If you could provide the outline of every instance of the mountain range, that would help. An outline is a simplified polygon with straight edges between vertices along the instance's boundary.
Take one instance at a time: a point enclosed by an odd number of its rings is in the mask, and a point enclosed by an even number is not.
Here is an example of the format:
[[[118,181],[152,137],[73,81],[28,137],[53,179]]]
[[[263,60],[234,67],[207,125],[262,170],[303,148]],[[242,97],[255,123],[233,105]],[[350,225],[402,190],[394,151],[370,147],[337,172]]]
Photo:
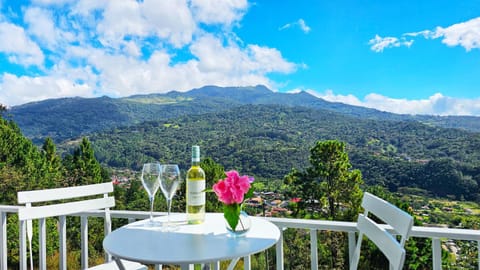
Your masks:
[[[7,116],[12,118],[19,126],[24,134],[36,143],[40,143],[47,137],[51,137],[54,141],[59,142],[67,139],[122,126],[128,126],[147,121],[164,120],[186,115],[195,115],[213,112],[220,112],[244,105],[278,105],[294,107],[299,106],[314,109],[326,110],[361,119],[397,121],[417,121],[434,126],[450,128],[457,128],[476,132],[480,132],[480,117],[460,116],[399,115],[367,108],[325,101],[306,92],[302,92],[294,94],[274,92],[264,86],[260,85],[252,87],[227,87],[207,86],[185,92],[172,91],[165,94],[134,95],[129,97],[119,98],[100,97],[96,98],[82,98],[78,97],[70,98],[52,99],[15,106],[10,109]]]
[[[379,184],[393,190],[403,187],[424,189],[441,196],[451,195],[472,200],[480,199],[480,118],[456,116],[447,117],[399,115],[361,107],[329,102],[315,97],[305,92],[295,94],[275,93],[263,86],[247,87],[225,87],[207,86],[186,92],[171,91],[165,94],[136,95],[123,98],[68,98],[47,100],[14,107],[2,115],[16,122],[24,134],[38,145],[42,144],[47,136],[53,138],[62,151],[68,151],[82,136],[88,136],[94,148],[97,159],[108,168],[126,168],[138,171],[143,163],[154,160],[178,163],[184,170],[189,167],[191,145],[198,144],[202,150],[202,157],[209,157],[221,164],[227,169],[235,169],[270,183],[276,182],[278,187],[286,174],[293,168],[303,170],[309,166],[309,149],[319,140],[337,140],[345,142],[353,168],[360,169],[366,184]]]

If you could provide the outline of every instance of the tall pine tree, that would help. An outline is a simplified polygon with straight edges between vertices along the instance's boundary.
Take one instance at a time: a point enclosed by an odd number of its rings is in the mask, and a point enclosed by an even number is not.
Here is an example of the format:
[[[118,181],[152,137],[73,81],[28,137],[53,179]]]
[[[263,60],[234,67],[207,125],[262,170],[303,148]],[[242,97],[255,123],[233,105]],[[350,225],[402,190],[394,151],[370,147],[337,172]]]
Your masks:
[[[360,207],[363,194],[359,186],[363,183],[361,174],[359,170],[352,170],[350,162],[345,147],[345,143],[334,140],[327,141],[318,141],[310,151],[310,166],[304,172],[293,169],[285,178],[286,183],[294,190],[291,195],[302,198],[300,208],[307,209],[318,218],[333,220],[342,220],[349,221],[356,220]],[[323,232],[321,236],[327,244],[322,248],[324,253],[322,257],[327,259],[323,263],[328,265],[330,269],[343,269],[348,260],[348,250],[347,241],[345,235],[332,232]]]
[[[99,163],[95,157],[93,149],[90,142],[85,136],[77,149],[74,150],[73,155],[68,155],[64,158],[63,163],[67,170],[65,172],[65,186],[73,186],[98,183],[104,182],[102,175],[102,169]]]

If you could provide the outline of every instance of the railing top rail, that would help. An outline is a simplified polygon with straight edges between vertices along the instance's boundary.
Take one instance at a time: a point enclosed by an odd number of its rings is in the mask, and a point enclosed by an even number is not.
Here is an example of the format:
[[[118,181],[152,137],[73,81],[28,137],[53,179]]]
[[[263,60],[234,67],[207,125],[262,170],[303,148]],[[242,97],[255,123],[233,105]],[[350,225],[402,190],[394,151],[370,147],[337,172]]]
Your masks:
[[[267,217],[267,219],[276,225],[281,228],[307,229],[318,230],[323,230],[343,232],[356,232],[356,222],[333,221],[327,220],[311,220],[305,219],[279,218]],[[431,238],[444,238],[460,240],[467,240],[480,241],[480,230],[437,227],[413,226],[410,237]],[[111,218],[146,219],[149,215],[148,211],[113,210],[112,210],[111,211]],[[19,208],[23,206],[0,205],[0,212],[13,213],[17,213]],[[82,213],[78,215],[85,215],[95,217],[103,217],[103,212],[99,210]],[[154,212],[155,216],[167,215],[165,212]],[[388,225],[384,225],[387,230],[391,229]]]
[[[120,210],[110,210],[110,214],[111,218],[115,218],[134,219],[138,220],[141,219],[145,219],[149,217],[151,212],[147,211],[142,211]],[[90,210],[92,211],[87,211],[75,214],[72,214],[72,216],[78,216],[99,217],[104,217],[104,211],[102,210]],[[165,212],[153,212],[153,216],[160,216],[167,215],[167,213]]]
[[[357,232],[356,226],[356,222],[335,221],[327,220],[313,220],[303,219],[281,218],[276,218],[268,217],[267,219],[278,226],[278,227],[285,228],[311,229],[324,230],[336,231],[349,232]]]
[[[411,236],[415,237],[428,238],[447,238],[461,240],[471,240],[480,241],[480,230],[468,229],[447,228],[439,227],[414,226],[412,229]]]
[[[348,232],[356,232],[356,222],[347,222],[324,220],[293,219],[290,218],[266,218],[279,227],[286,228],[310,229]],[[437,227],[413,226],[409,237],[432,238],[447,238],[461,240],[469,240],[480,241],[480,230]],[[394,231],[390,226],[384,225],[385,229]]]
[[[19,208],[23,207],[24,206],[8,205],[0,205],[0,212],[15,213],[17,213]]]

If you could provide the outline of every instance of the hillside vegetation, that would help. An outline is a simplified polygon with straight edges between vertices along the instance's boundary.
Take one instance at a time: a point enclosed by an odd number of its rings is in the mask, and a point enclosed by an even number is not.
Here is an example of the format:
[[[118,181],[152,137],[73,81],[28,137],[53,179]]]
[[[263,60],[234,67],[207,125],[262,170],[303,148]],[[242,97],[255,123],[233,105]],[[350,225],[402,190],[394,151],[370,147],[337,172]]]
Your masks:
[[[304,168],[308,161],[308,151],[316,141],[333,139],[345,142],[354,167],[362,171],[366,184],[380,184],[393,191],[404,186],[426,189],[436,195],[476,200],[478,196],[480,147],[479,130],[480,122],[478,117],[407,116],[381,112],[376,110],[336,103],[330,103],[304,92],[296,94],[275,93],[263,86],[249,87],[225,87],[208,86],[182,93],[173,91],[166,94],[139,95],[117,99],[105,97],[89,99],[75,98],[52,100],[27,104],[13,108],[4,115],[17,121],[23,133],[39,146],[48,135],[57,143],[63,142],[60,147],[68,150],[71,141],[77,141],[82,136],[89,136],[100,162],[112,168],[127,168],[138,170],[143,162],[154,159],[179,163],[184,169],[188,167],[190,145],[199,143],[204,157],[211,157],[228,168],[235,168],[270,181],[280,181],[293,168]]]
[[[133,125],[147,121],[160,121],[185,115],[200,114],[211,112],[220,112],[244,105],[282,105],[292,107],[304,107],[319,110],[326,110],[361,119],[365,119],[385,121],[417,121],[439,127],[457,128],[476,132],[480,131],[480,118],[455,116],[448,117],[432,116],[419,116],[401,115],[383,112],[377,110],[338,103],[328,102],[304,92],[294,94],[276,93],[263,86],[249,87],[226,87],[207,86],[182,93],[173,91],[166,94],[137,95],[124,98],[110,98],[106,97],[92,98],[71,98],[55,99],[31,103],[13,107],[6,115],[14,120],[20,127],[23,133],[37,144],[41,144],[45,137],[49,136],[56,142],[116,127]]]
[[[189,150],[192,144],[200,144],[203,156],[212,158],[227,169],[236,169],[270,181],[281,180],[293,168],[303,168],[308,164],[309,149],[319,140],[338,140],[346,142],[353,166],[361,170],[367,185],[379,184],[387,187],[393,191],[402,186],[418,187],[429,190],[433,194],[443,196],[451,195],[455,197],[475,200],[479,191],[478,186],[480,179],[480,134],[458,130],[433,127],[416,122],[380,121],[358,119],[325,110],[316,110],[299,107],[288,107],[276,105],[249,105],[234,108],[229,111],[187,116],[160,121],[152,121],[132,126],[94,134],[90,137],[99,161],[111,167],[139,169],[141,164],[149,160],[179,163],[185,170],[189,165]]]

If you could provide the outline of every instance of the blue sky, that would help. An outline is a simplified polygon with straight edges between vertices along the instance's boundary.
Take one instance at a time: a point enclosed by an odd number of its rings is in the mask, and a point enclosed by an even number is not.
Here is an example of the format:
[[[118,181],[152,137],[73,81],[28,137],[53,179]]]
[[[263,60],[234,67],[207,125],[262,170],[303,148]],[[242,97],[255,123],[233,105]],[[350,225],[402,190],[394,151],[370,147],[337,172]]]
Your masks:
[[[172,90],[185,91],[206,85],[233,86],[265,85],[274,91],[295,93],[304,90],[323,99],[398,113],[448,115],[480,115],[480,2],[475,0],[455,1],[344,1],[319,1],[285,0],[281,1],[209,0],[139,0],[48,0],[14,1],[0,0],[0,103],[12,106],[43,99],[75,96],[90,97],[103,96],[119,97],[145,93],[162,93]]]

